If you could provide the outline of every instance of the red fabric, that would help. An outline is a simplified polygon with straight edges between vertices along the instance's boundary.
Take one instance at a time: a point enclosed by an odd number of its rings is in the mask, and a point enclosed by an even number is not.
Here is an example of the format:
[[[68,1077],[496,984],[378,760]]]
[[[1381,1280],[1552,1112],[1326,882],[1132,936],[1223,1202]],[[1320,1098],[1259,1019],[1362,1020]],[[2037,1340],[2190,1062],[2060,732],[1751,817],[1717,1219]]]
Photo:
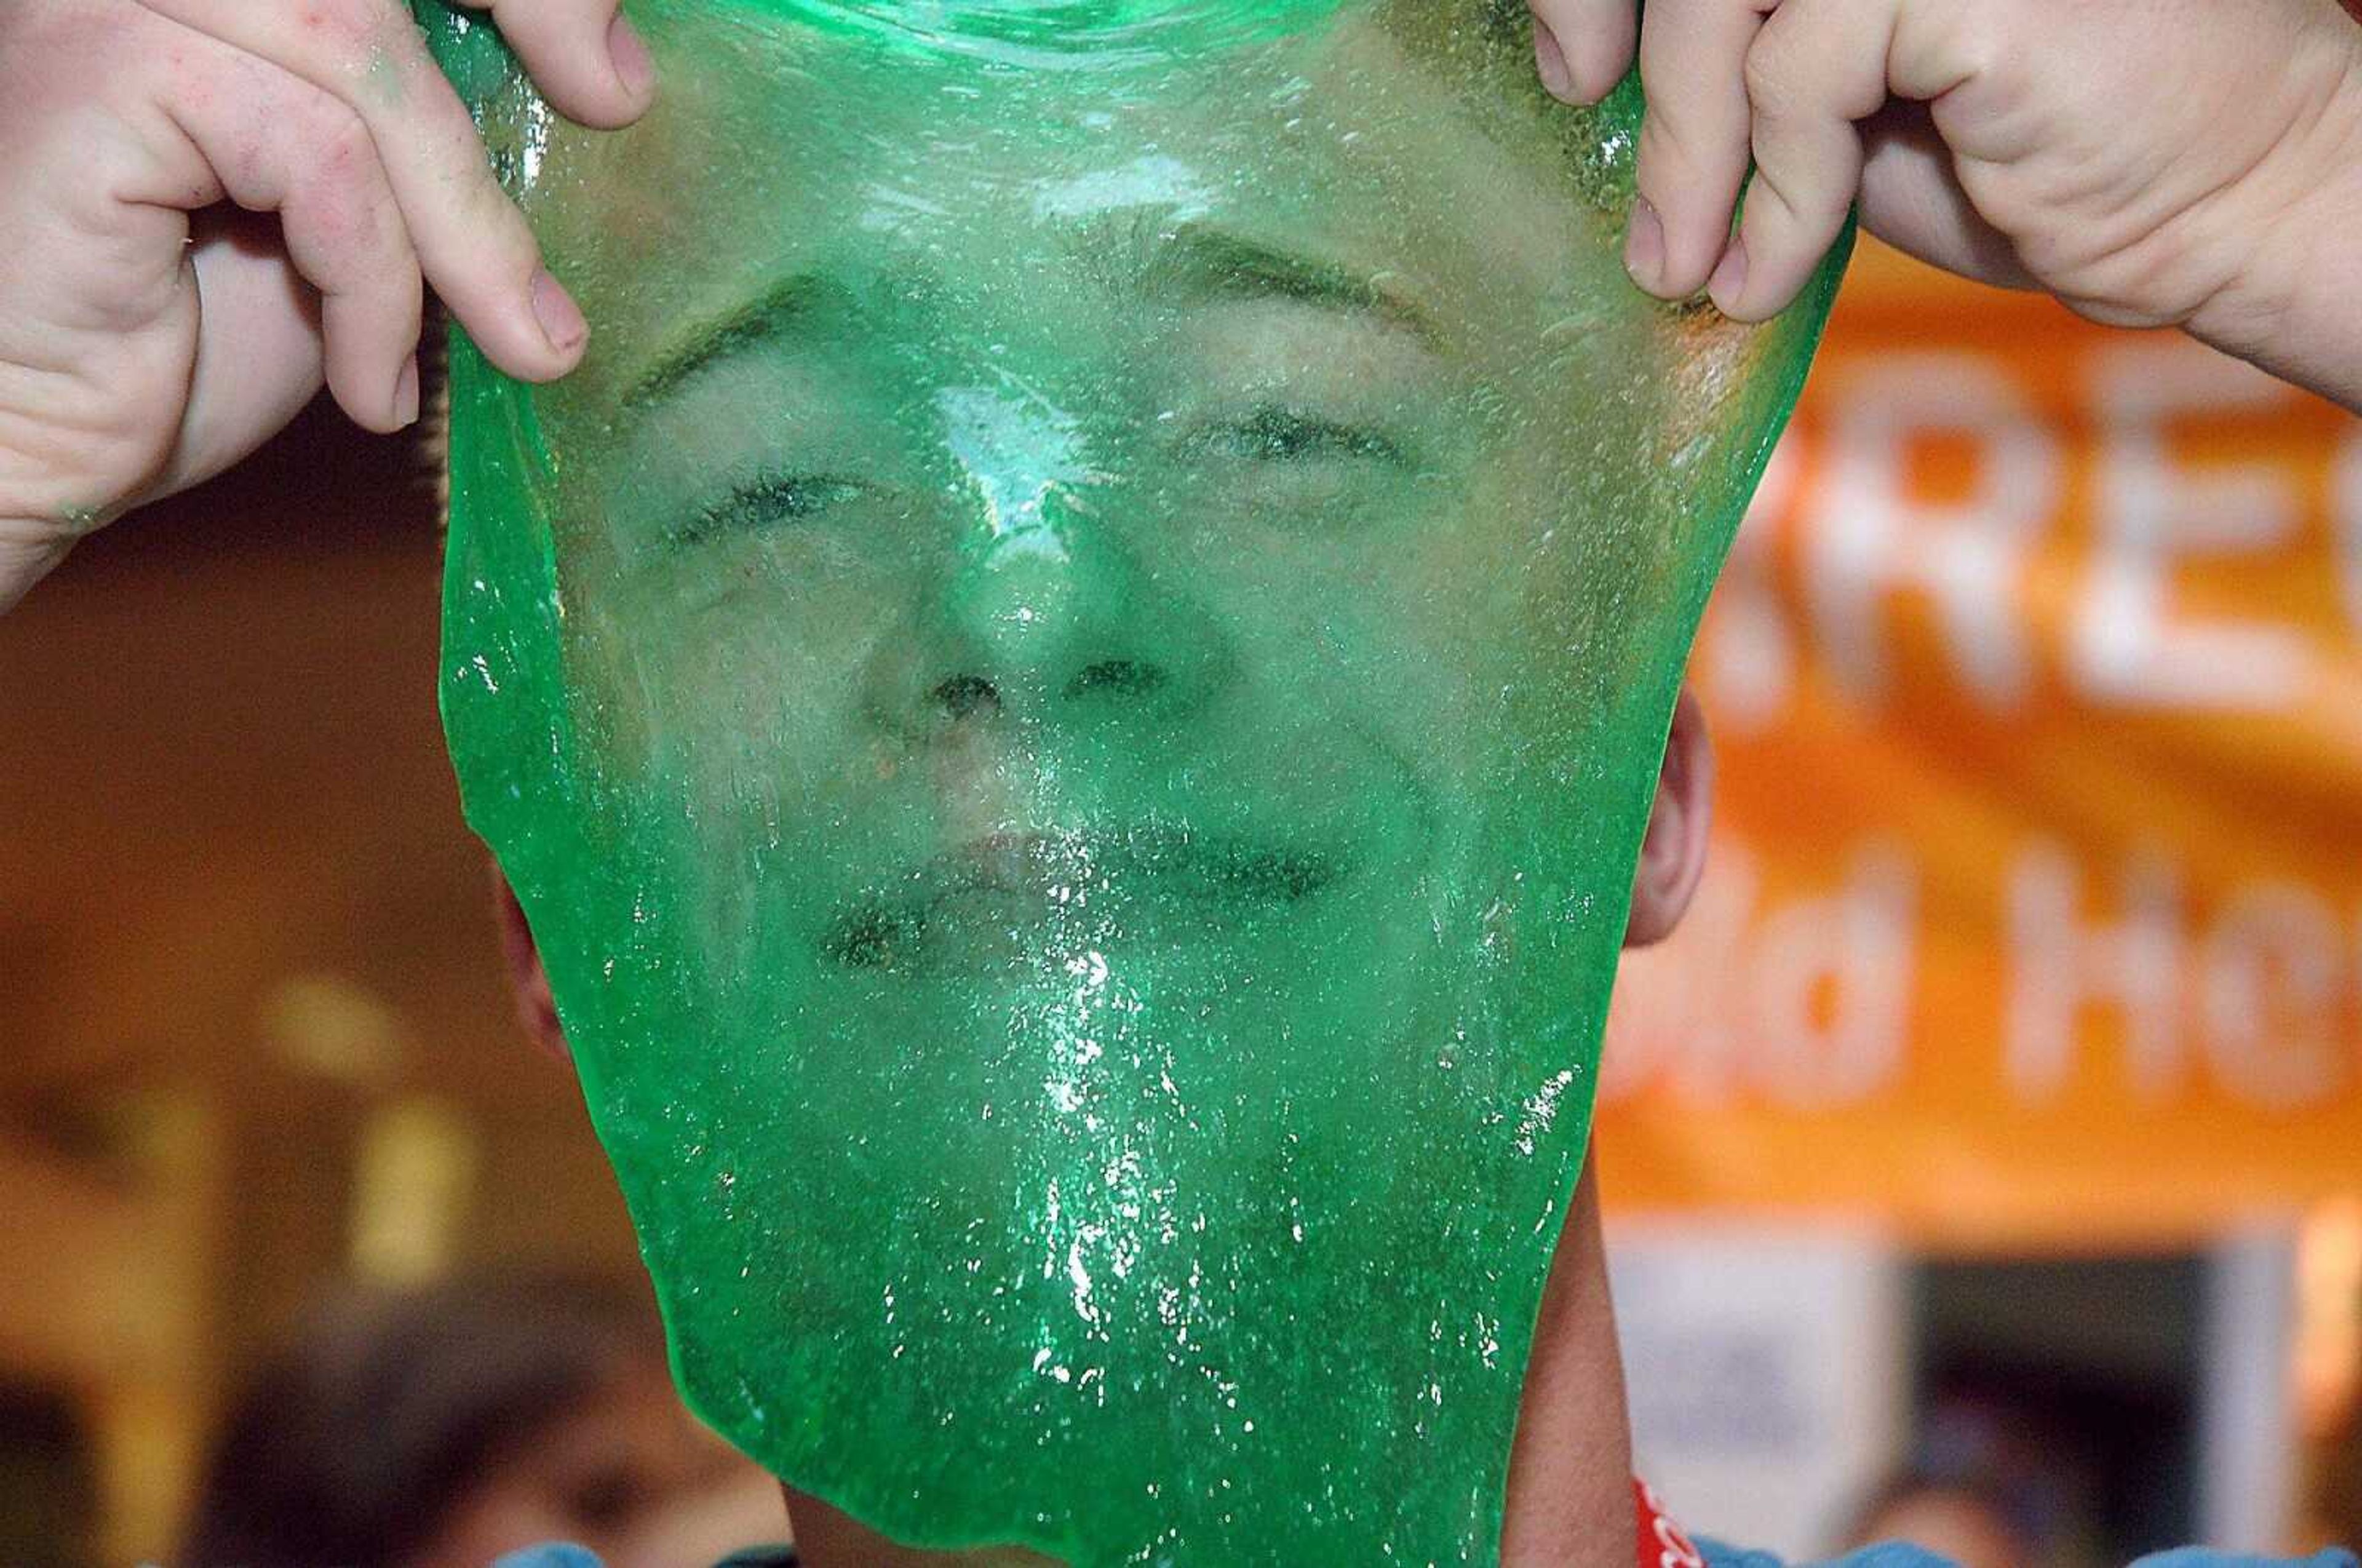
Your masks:
[[[1651,1489],[1636,1478],[1634,1485],[1637,1527],[1637,1568],[1704,1568],[1704,1559],[1679,1527],[1667,1517]]]

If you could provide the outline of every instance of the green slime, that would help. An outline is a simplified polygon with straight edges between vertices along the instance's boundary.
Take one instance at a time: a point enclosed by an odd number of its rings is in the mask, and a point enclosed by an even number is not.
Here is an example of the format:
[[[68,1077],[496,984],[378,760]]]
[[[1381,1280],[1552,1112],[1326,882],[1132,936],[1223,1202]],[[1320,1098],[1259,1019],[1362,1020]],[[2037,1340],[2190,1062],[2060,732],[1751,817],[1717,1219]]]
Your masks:
[[[709,1422],[789,1483],[913,1545],[1024,1544],[1075,1564],[1496,1562],[1508,1456],[1539,1299],[1584,1153],[1603,1020],[1670,714],[1703,602],[1804,375],[1843,261],[1834,255],[1799,306],[1760,330],[1643,298],[1617,265],[1639,96],[1629,82],[1598,112],[1558,107],[1535,86],[1523,7],[1442,0],[877,4],[653,0],[634,9],[663,70],[658,108],[629,132],[594,137],[549,114],[481,23],[430,6],[427,28],[554,261],[600,328],[582,370],[543,390],[509,381],[453,337],[444,713],[470,822],[495,850],[537,933],[593,1118],[635,1216],[686,1396]]]

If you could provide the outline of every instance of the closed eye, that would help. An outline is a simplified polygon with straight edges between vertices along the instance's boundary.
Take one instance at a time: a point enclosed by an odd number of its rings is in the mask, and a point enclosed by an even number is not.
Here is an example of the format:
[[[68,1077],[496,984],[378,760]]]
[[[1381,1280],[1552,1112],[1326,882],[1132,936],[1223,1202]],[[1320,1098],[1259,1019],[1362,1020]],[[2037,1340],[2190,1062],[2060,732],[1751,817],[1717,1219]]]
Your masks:
[[[1260,405],[1245,418],[1218,426],[1208,434],[1208,444],[1227,454],[1264,461],[1299,461],[1322,458],[1374,458],[1399,462],[1403,456],[1400,448],[1382,435],[1279,405]]]
[[[730,536],[757,534],[784,525],[808,521],[865,492],[869,488],[860,481],[826,475],[797,473],[764,473],[736,487],[722,498],[699,509],[673,531],[672,541],[679,545],[694,545]]]

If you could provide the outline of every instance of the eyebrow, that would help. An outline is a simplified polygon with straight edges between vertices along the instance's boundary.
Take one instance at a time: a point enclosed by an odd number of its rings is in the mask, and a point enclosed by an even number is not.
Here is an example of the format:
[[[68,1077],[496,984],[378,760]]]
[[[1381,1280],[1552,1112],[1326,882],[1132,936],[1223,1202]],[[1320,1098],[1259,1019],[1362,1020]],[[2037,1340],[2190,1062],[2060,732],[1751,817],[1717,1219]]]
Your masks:
[[[823,313],[846,311],[853,304],[853,294],[840,281],[822,273],[807,271],[778,281],[754,299],[685,331],[624,393],[620,406],[630,411],[667,396],[702,370],[748,349],[803,332]]]
[[[1222,228],[1190,222],[1171,229],[1137,214],[1121,236],[1109,236],[1102,225],[1088,225],[1075,237],[1079,249],[1100,268],[1119,255],[1139,266],[1134,288],[1192,301],[1282,299],[1335,312],[1366,316],[1415,336],[1430,348],[1440,348],[1443,336],[1428,312],[1386,275],[1358,272],[1341,263],[1292,251]],[[684,332],[624,393],[619,407],[627,412],[664,398],[710,367],[757,347],[808,331],[821,315],[850,313],[855,295],[839,278],[807,271],[780,279],[754,299]]]
[[[1230,230],[1194,222],[1165,229],[1136,221],[1128,248],[1135,258],[1145,250],[1140,281],[1144,289],[1195,301],[1281,299],[1334,312],[1372,317],[1388,326],[1408,331],[1431,348],[1441,348],[1444,336],[1429,312],[1388,274],[1361,271],[1335,260],[1294,251]]]

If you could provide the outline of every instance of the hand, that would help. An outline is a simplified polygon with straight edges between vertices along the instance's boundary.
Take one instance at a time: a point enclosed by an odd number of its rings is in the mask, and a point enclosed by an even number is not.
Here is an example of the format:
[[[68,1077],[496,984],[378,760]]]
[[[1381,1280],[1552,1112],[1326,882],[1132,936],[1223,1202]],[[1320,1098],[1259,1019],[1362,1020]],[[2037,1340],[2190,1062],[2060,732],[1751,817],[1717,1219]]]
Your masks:
[[[2334,0],[1653,0],[1638,26],[1633,0],[1532,0],[1543,81],[1569,101],[1595,101],[1639,59],[1650,109],[1638,149],[1639,197],[1628,235],[1628,267],[1644,289],[1669,299],[1706,292],[1732,317],[1760,321],[1793,300],[1856,202],[1870,232],[1942,268],[1992,282],[2042,286],[2087,316],[2116,325],[2174,326],[2345,401],[2362,405],[2362,27]],[[1756,171],[1735,237],[1730,222],[1751,158]]]
[[[0,612],[7,608],[83,535],[138,501],[172,492],[227,468],[283,425],[322,385],[364,427],[392,432],[416,418],[422,278],[502,370],[534,381],[560,376],[579,360],[588,333],[579,310],[542,266],[534,236],[496,183],[466,109],[437,71],[403,0],[6,0],[0,4]],[[556,108],[588,126],[611,128],[638,117],[652,92],[647,52],[609,0],[491,0],[487,8]]]

